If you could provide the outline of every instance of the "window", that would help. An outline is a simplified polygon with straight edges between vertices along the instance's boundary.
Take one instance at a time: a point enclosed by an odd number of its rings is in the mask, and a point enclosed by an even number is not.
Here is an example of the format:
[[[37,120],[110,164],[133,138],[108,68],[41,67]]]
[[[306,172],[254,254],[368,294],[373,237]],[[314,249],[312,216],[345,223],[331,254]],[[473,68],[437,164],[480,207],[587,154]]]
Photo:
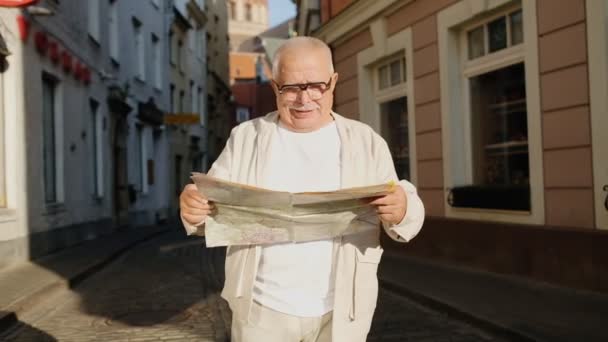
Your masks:
[[[111,0],[109,6],[109,14],[108,18],[109,30],[109,53],[110,57],[115,61],[113,62],[119,63],[120,40],[119,29],[118,6],[118,0]]]
[[[545,216],[542,129],[540,97],[540,77],[538,52],[537,9],[535,2],[499,0],[483,3],[472,0],[463,0],[437,13],[437,30],[439,46],[439,76],[441,91],[441,128],[444,197],[447,203],[444,208],[446,216],[452,218],[530,224],[545,224]],[[481,5],[474,10],[470,9],[473,3]]]
[[[249,120],[250,115],[248,107],[238,107],[236,113],[236,121],[237,123],[241,123],[246,121]]]
[[[58,202],[58,170],[56,150],[56,115],[57,87],[58,83],[55,78],[45,73],[42,78],[42,122],[43,128],[42,132],[43,138],[43,167],[45,203],[49,204]]]
[[[384,63],[377,68],[377,87],[380,91],[400,84],[405,83],[406,78],[405,67],[405,57],[400,57],[389,61]]]
[[[179,104],[178,110],[180,114],[183,113],[184,113],[184,102],[185,92],[182,90],[179,95],[179,101],[178,106]]]
[[[196,27],[197,25],[193,19],[190,20],[190,25],[192,28],[186,32],[187,36],[188,49],[192,54],[195,50],[195,43],[197,30]]]
[[[151,47],[152,57],[151,59],[153,68],[153,76],[152,78],[156,89],[161,90],[162,85],[161,82],[162,65],[161,62],[161,45],[158,38],[155,34],[151,34]]]
[[[203,95],[203,90],[200,86],[198,89],[198,100],[199,104],[198,104],[200,119],[200,123],[203,127],[205,123],[205,116],[204,118],[205,112],[205,105],[204,101],[205,99]]]
[[[175,46],[174,47],[175,42],[173,30],[170,29],[168,35],[168,45],[169,51],[170,65],[175,66],[177,62],[177,50]]]
[[[103,135],[101,122],[102,122],[99,112],[99,103],[92,99],[89,101],[90,113],[90,120],[91,126],[90,133],[90,141],[91,143],[90,150],[92,170],[92,193],[94,197],[99,198],[103,197],[103,188],[104,184],[103,179],[103,141],[102,139]]]
[[[381,126],[381,134],[385,139],[389,147],[393,160],[397,174],[399,179],[410,179],[409,146],[409,138],[407,104],[407,97],[401,97],[380,104]]]
[[[98,44],[99,44],[100,40],[100,19],[99,15],[101,11],[100,10],[100,4],[99,0],[88,0],[87,4],[88,16],[87,20],[88,32],[90,38]]]
[[[454,207],[470,207],[488,209],[518,210],[529,211],[531,207],[530,196],[530,165],[528,147],[528,123],[525,68],[525,63],[521,62],[523,58],[523,51],[513,49],[523,42],[522,9],[517,9],[491,18],[485,22],[467,30],[462,39],[466,41],[466,59],[462,72],[468,97],[470,156],[468,182],[452,188],[448,202]],[[511,62],[497,64],[493,62],[498,58],[505,59],[504,55],[511,56]]]
[[[194,81],[190,81],[190,86],[191,106],[191,113],[193,114],[198,112],[198,101],[197,97],[198,93],[196,91],[196,87]]]
[[[467,31],[468,51],[468,59],[471,60],[505,49],[509,47],[523,43],[523,31],[522,10],[519,9],[505,15],[502,15],[487,22],[471,29]]]
[[[252,21],[252,5],[250,4],[245,4],[245,20],[248,21]]]
[[[146,71],[145,62],[145,43],[144,41],[142,24],[139,20],[133,17],[132,20],[133,24],[134,36],[135,48],[137,69],[136,67],[136,77],[141,81],[145,81],[145,69]]]
[[[177,53],[176,58],[177,58],[176,62],[178,63],[178,70],[183,73],[184,71],[184,61],[183,44],[182,40],[178,40],[177,47]]]
[[[139,164],[138,162],[139,167],[138,184],[139,182],[140,189],[143,194],[148,194],[148,173],[146,141],[145,129],[144,126],[138,124],[136,127],[137,137],[138,154]]]
[[[170,109],[172,114],[175,114],[176,110],[175,105],[175,86],[174,84],[170,84]]]
[[[236,14],[236,5],[233,0],[228,2],[228,7],[229,19],[234,20],[236,20],[237,19]]]
[[[195,32],[195,43],[196,57],[200,60],[202,60],[203,56],[203,41],[204,37],[202,29],[199,29],[193,32]]]

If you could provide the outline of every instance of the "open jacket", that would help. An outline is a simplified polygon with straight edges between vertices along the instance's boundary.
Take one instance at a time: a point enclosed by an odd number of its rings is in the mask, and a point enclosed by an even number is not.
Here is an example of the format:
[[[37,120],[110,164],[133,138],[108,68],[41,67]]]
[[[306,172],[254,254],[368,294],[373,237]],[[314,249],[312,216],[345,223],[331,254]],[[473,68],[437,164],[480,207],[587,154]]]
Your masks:
[[[362,233],[338,237],[333,240],[334,248],[333,268],[335,272],[335,295],[332,328],[333,341],[365,341],[370,328],[378,293],[377,269],[383,251],[379,244],[379,229],[370,229]],[[341,142],[341,188],[373,185],[394,181],[404,188],[407,198],[407,212],[402,222],[397,225],[383,225],[388,235],[395,240],[405,242],[410,240],[419,232],[424,220],[424,207],[413,185],[405,180],[398,181],[388,146],[384,139],[363,123],[333,113]],[[208,173],[213,177],[263,188],[270,153],[271,141],[275,132],[279,117],[277,112],[272,112],[263,117],[248,121],[234,128],[224,149]],[[222,295],[228,302],[233,312],[234,320],[248,321],[252,302],[252,294],[262,248],[258,245],[242,246],[230,246],[227,251],[225,270],[226,279]],[[187,232],[192,235],[197,228],[184,222]],[[355,220],[352,224],[372,224]],[[201,224],[198,229],[204,229]]]

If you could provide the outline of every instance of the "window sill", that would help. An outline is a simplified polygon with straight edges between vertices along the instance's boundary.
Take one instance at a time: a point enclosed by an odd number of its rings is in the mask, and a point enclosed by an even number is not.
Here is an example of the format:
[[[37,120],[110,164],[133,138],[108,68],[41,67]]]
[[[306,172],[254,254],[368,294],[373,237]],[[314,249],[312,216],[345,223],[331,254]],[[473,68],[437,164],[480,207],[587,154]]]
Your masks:
[[[0,209],[0,223],[7,222],[13,222],[17,221],[17,212],[15,209],[1,208]]]
[[[134,79],[137,83],[144,85],[146,83],[144,79],[140,76],[135,76]]]

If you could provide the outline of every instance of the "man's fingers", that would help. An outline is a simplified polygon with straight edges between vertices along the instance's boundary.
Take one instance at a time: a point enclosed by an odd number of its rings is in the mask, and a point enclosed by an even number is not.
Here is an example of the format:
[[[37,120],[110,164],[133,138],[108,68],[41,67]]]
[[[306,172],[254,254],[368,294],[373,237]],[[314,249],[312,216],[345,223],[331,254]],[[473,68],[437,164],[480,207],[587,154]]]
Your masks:
[[[395,215],[391,214],[383,214],[379,215],[380,220],[386,222],[391,223],[395,223]]]
[[[396,205],[386,205],[382,206],[378,206],[376,209],[377,213],[379,214],[383,214],[396,213],[400,210],[402,210],[402,208],[400,206]]]
[[[204,220],[205,220],[206,216],[204,215],[195,215],[189,214],[184,212],[184,213],[181,214],[184,219],[189,223],[193,225],[198,224]]]
[[[208,215],[212,213],[212,209],[210,208],[204,209],[190,208],[187,208],[183,209],[183,212],[191,215]]]
[[[205,209],[213,207],[213,203],[207,202],[208,201],[202,202],[201,202],[197,199],[189,197],[184,199],[183,204],[188,207],[196,208],[201,209]]]

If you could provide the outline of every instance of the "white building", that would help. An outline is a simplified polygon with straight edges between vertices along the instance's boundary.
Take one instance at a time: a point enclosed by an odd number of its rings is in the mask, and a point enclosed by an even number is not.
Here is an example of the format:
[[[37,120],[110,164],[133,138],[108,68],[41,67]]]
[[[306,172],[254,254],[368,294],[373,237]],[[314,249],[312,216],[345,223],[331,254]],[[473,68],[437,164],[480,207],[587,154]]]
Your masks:
[[[175,0],[168,10],[168,16],[170,20],[168,27],[168,36],[170,57],[166,65],[169,73],[170,113],[166,119],[169,139],[169,173],[170,214],[176,214],[179,206],[179,195],[185,184],[190,182],[189,176],[192,171],[203,172],[207,170],[207,100],[207,68],[206,25],[208,18],[205,2],[201,0]]]
[[[0,31],[11,54],[7,57],[8,67],[0,75],[0,148],[0,266],[46,254],[78,242],[111,232],[118,224],[151,224],[167,216],[168,200],[167,165],[167,140],[163,125],[163,114],[169,105],[167,74],[165,0],[141,1],[48,1],[39,3],[54,13],[50,16],[36,16],[20,9],[0,9]]]

